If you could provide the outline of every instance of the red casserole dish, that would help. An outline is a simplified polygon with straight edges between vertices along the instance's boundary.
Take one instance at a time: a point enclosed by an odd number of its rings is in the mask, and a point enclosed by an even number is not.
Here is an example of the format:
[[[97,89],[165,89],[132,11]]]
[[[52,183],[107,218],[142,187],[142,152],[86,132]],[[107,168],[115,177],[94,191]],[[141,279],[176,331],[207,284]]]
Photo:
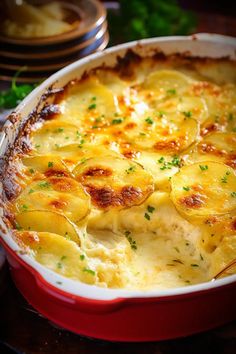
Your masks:
[[[11,234],[2,220],[0,230],[2,243],[6,251],[12,275],[16,285],[28,302],[46,317],[58,325],[81,335],[115,341],[147,341],[168,339],[188,335],[209,329],[230,321],[236,319],[236,275],[214,281],[186,287],[166,290],[134,291],[101,288],[81,283],[64,277],[44,267],[22,252],[10,235]],[[78,61],[55,74],[43,83],[24,100],[10,116],[1,136],[0,145],[3,164],[5,150],[14,142],[21,124],[26,120],[29,114],[36,106],[41,96],[50,86],[61,87],[74,78],[81,76],[84,71],[98,66],[104,63],[111,66],[115,64],[118,56],[123,57],[127,50],[131,48],[140,55],[150,55],[158,49],[167,54],[188,52],[192,55],[218,58],[228,56],[235,59],[236,44],[234,39],[216,35],[201,34],[190,37],[172,37],[156,39],[150,39],[121,45]]]

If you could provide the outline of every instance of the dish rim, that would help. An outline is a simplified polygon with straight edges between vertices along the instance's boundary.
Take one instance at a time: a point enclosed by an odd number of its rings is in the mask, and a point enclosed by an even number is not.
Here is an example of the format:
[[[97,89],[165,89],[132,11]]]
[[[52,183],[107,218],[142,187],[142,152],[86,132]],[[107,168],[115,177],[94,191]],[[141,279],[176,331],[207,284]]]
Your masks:
[[[53,44],[62,43],[66,41],[72,40],[78,37],[80,37],[93,30],[102,24],[106,18],[107,12],[105,6],[98,0],[85,0],[90,2],[96,10],[97,14],[93,21],[87,26],[80,28],[80,26],[76,27],[76,28],[66,32],[56,35],[44,37],[36,38],[25,38],[7,37],[0,33],[0,42],[11,44],[20,45],[30,45],[28,46],[37,45],[35,46],[42,45],[49,45]],[[91,19],[91,13],[90,16]]]
[[[3,244],[18,260],[22,264],[32,273],[38,281],[44,284],[45,288],[51,289],[58,296],[62,294],[67,298],[72,297],[86,298],[86,300],[113,301],[144,298],[154,299],[155,298],[162,299],[166,298],[170,299],[184,295],[196,295],[200,293],[212,290],[235,283],[236,283],[236,274],[220,279],[203,283],[181,287],[166,289],[136,290],[119,289],[103,288],[98,286],[85,284],[78,280],[67,278],[45,267],[26,254],[21,254],[20,248],[10,235],[5,226],[6,234],[2,233],[0,228],[0,242],[2,240]],[[228,45],[231,50],[230,57],[236,58],[236,38],[219,35],[202,33],[191,36],[176,36],[146,39],[122,44],[109,48],[102,52],[92,54],[69,65],[51,76],[29,94],[14,111],[15,114],[19,113],[30,101],[39,96],[50,86],[71,72],[75,69],[83,68],[84,65],[88,65],[98,59],[104,59],[111,54],[116,54],[120,55],[122,50],[126,51],[129,49],[141,46],[155,45],[157,47],[160,42],[169,42],[185,40],[190,41],[213,42],[217,44]],[[4,131],[0,133],[0,155],[5,155],[2,151],[4,147],[4,142],[6,138],[6,134]],[[7,121],[4,126],[6,130],[10,122]],[[0,183],[0,192],[2,192],[2,187]]]

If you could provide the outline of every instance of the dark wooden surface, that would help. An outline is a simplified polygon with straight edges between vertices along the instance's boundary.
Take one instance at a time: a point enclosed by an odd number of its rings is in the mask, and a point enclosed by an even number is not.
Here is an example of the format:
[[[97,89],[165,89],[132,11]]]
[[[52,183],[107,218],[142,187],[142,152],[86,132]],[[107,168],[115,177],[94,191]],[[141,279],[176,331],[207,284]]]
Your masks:
[[[189,337],[166,341],[159,342],[139,343],[114,343],[84,338],[61,329],[51,323],[36,312],[23,298],[13,284],[8,274],[7,286],[0,298],[0,354],[12,354],[16,353],[21,354],[87,354],[236,354],[236,322],[232,323],[220,328]]]

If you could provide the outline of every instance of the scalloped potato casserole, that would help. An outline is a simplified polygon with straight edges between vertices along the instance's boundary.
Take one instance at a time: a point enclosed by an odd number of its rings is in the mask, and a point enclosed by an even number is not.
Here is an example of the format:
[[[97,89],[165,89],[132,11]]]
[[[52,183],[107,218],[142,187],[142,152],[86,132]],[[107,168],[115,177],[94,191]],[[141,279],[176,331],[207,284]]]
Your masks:
[[[236,63],[227,59],[192,58],[185,55],[164,56],[161,52],[150,58],[142,58],[129,51],[124,59],[119,59],[115,68],[101,67],[86,73],[81,78],[71,81],[63,89],[52,89],[43,96],[37,108],[24,123],[13,148],[9,152],[9,162],[4,173],[6,217],[13,230],[12,236],[24,251],[44,266],[64,276],[90,284],[111,288],[142,289],[160,289],[183,286],[209,281],[236,258]],[[227,274],[234,272],[236,267],[229,269]]]

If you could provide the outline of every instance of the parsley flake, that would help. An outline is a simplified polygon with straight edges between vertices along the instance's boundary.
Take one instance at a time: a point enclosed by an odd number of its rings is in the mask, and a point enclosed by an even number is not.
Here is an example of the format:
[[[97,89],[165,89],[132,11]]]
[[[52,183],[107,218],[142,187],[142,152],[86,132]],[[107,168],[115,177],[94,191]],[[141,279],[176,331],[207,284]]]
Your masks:
[[[231,195],[234,199],[236,196],[236,192],[235,191],[231,193]]]
[[[49,169],[51,167],[53,167],[53,162],[49,161],[48,164]]]
[[[123,121],[123,119],[119,118],[115,119],[113,119],[111,123],[112,125],[116,125],[122,123]]]
[[[150,219],[150,215],[147,213],[145,213],[144,216],[149,222]]]
[[[94,273],[96,272],[88,268],[83,268],[83,272],[86,272],[94,276],[95,276],[96,273]]]
[[[177,93],[176,90],[177,89],[169,89],[165,92],[167,92],[167,94],[173,95]]]
[[[50,183],[46,181],[42,181],[44,182],[39,182],[38,185],[40,188],[49,188],[50,187]]]
[[[133,165],[131,166],[126,170],[124,171],[128,174],[135,172],[136,168],[136,167],[137,166]]]
[[[64,130],[64,128],[60,128],[62,127],[58,128],[56,132],[58,133],[62,133]]]
[[[154,123],[152,119],[150,118],[152,117],[149,117],[145,119],[145,122],[148,124],[152,125]]]
[[[183,113],[185,117],[190,118],[192,117],[192,112],[190,111],[184,111]]]
[[[153,207],[149,205],[148,204],[147,209],[149,213],[153,213],[155,211],[155,207]]]
[[[89,105],[88,108],[90,110],[91,110],[95,109],[97,105],[94,103],[93,103]]]
[[[208,170],[208,165],[199,165],[199,168],[202,170],[200,171],[204,171]]]
[[[188,191],[190,190],[190,187],[186,186],[187,187],[183,187],[183,190]]]
[[[137,248],[136,241],[134,241],[130,235],[132,233],[129,231],[125,231],[125,235],[130,244],[131,248],[131,249],[136,250]]]

